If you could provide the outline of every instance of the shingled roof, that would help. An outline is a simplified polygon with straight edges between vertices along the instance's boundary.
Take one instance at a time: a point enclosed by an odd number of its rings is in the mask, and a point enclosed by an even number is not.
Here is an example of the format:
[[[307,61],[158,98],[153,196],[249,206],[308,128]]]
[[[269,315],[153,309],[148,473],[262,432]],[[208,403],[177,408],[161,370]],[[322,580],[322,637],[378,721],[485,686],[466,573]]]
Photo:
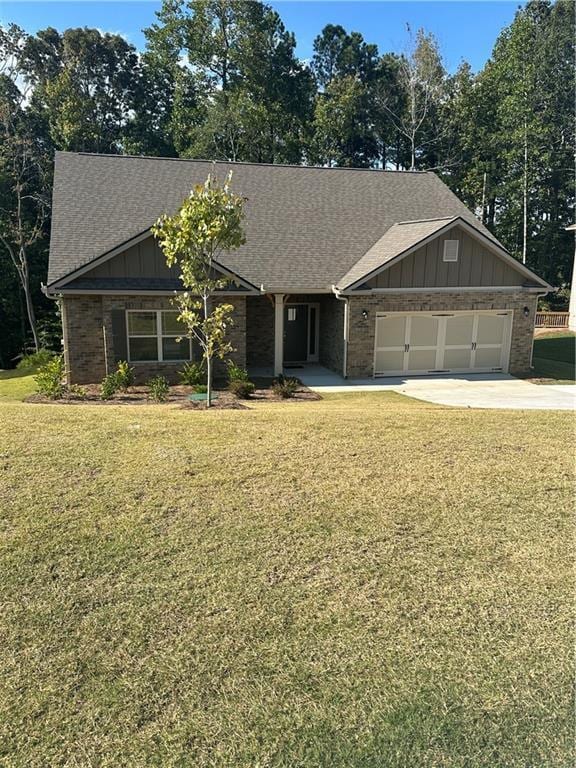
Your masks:
[[[146,231],[162,213],[174,213],[194,184],[204,182],[210,171],[222,179],[232,170],[232,190],[246,197],[246,245],[220,259],[226,268],[267,291],[322,291],[340,283],[361,260],[381,256],[382,245],[392,244],[399,221],[462,218],[493,241],[498,242],[436,175],[430,172],[403,172],[221,162],[60,152],[56,154],[48,284],[53,284],[106,253]],[[389,232],[390,242],[382,238]]]

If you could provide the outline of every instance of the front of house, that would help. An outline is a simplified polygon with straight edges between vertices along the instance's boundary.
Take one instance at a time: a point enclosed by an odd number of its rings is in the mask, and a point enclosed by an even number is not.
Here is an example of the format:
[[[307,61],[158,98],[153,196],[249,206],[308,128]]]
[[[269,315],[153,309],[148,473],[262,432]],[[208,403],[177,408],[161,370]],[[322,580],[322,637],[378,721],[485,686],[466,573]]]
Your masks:
[[[229,163],[57,152],[47,295],[61,300],[66,364],[70,383],[96,383],[121,360],[128,360],[141,381],[158,372],[174,381],[184,362],[197,354],[187,340],[179,340],[181,331],[170,299],[180,286],[177,269],[169,269],[149,229],[162,213],[173,214],[194,184],[203,183],[210,172],[222,180],[232,170],[232,189],[246,198],[246,245],[222,257],[216,267],[230,282],[216,299],[234,305],[231,356],[242,367],[273,374],[314,362],[349,378],[450,373],[527,373],[531,364],[533,330],[538,297],[552,287],[509,255],[494,237],[433,173],[401,172]]]

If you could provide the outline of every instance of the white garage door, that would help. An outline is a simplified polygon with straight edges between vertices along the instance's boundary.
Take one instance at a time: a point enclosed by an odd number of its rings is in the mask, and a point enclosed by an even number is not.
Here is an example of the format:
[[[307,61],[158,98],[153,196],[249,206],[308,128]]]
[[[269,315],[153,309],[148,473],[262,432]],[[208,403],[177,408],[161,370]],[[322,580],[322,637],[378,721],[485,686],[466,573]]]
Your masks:
[[[403,374],[427,374],[449,372],[492,372],[507,371],[508,367],[512,321],[512,311],[477,311],[479,312],[403,313],[398,312],[377,314],[376,322],[374,366],[374,376],[387,376]]]

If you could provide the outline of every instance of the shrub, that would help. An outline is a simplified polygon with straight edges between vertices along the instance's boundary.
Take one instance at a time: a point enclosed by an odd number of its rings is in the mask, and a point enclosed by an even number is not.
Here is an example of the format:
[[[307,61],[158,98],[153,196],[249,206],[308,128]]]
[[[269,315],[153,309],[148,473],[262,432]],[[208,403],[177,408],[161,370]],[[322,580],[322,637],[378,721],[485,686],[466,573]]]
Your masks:
[[[291,377],[284,377],[283,375],[279,375],[272,383],[272,391],[278,396],[285,399],[293,397],[300,385],[298,379]]]
[[[52,399],[58,399],[62,398],[66,390],[64,382],[65,368],[64,357],[61,355],[53,358],[40,367],[34,379],[37,385],[38,392]]]
[[[134,378],[134,369],[125,361],[119,361],[117,365],[117,369],[115,373],[118,389],[125,391],[133,384]]]
[[[158,375],[149,379],[146,384],[149,389],[149,397],[157,402],[165,402],[167,399],[169,391],[169,385],[167,379],[163,376]]]
[[[207,393],[207,388],[208,390],[207,384],[196,384],[198,385],[194,385],[193,389],[195,393]]]
[[[229,383],[228,390],[232,393],[239,399],[249,399],[255,390],[255,386],[252,382],[248,381],[240,380],[234,380]]]
[[[194,387],[205,384],[206,380],[206,374],[203,361],[185,363],[184,368],[178,373],[183,384],[189,385]]]
[[[87,395],[85,388],[81,386],[76,384],[72,384],[67,387],[67,393],[71,398],[82,400],[86,399]]]
[[[249,380],[247,370],[239,366],[232,360],[227,360],[228,375],[228,379],[230,383],[235,382],[248,382]]]
[[[106,400],[111,399],[116,393],[120,387],[119,384],[117,371],[106,375],[103,380],[101,386],[100,391],[100,395],[101,399]]]
[[[28,371],[30,372],[35,371],[44,366],[56,357],[55,353],[47,349],[40,349],[39,351],[26,355],[24,355],[17,365],[17,369],[24,372]]]

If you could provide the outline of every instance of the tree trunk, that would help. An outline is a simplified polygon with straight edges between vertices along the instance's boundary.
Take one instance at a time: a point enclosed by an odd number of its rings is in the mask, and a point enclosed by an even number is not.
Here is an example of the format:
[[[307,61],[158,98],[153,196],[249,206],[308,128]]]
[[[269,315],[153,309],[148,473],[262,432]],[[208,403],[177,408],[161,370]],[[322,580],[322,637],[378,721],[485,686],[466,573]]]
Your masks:
[[[212,359],[210,356],[206,358],[207,368],[207,389],[206,406],[208,409],[211,405],[212,391]]]
[[[24,293],[27,315],[34,343],[35,351],[38,352],[40,347],[39,342],[36,324],[35,312],[32,300],[27,264],[25,258],[22,263],[24,265],[20,273],[21,281]]]
[[[212,391],[212,354],[206,354],[207,372],[207,389],[206,406],[208,409],[211,405]],[[206,321],[208,314],[208,295],[205,293],[203,297],[204,321]],[[207,345],[206,351],[207,353],[209,348]]]
[[[526,265],[527,257],[527,240],[528,218],[528,138],[527,121],[525,117],[524,124],[524,165],[523,188],[523,232],[522,255],[522,263]]]

